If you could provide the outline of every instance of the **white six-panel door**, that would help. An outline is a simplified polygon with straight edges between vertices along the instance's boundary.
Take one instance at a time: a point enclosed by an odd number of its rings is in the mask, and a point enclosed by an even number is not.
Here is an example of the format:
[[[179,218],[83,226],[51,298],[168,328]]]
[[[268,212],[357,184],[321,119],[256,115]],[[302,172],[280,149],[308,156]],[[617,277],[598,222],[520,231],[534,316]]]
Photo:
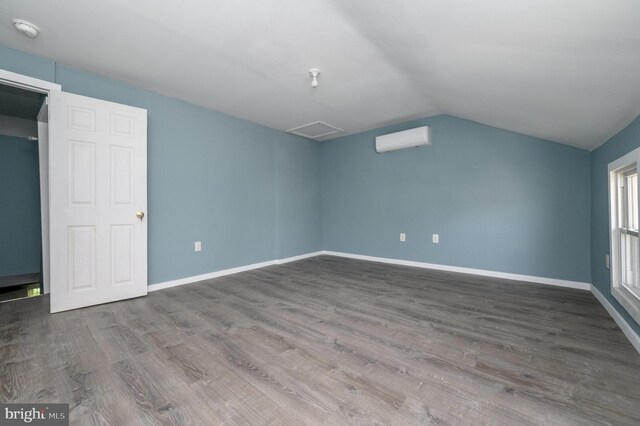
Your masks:
[[[147,291],[147,235],[146,216],[140,219],[141,213],[146,215],[147,203],[146,171],[147,121],[147,110],[62,92],[50,94],[49,119],[50,241],[51,313],[145,295]]]

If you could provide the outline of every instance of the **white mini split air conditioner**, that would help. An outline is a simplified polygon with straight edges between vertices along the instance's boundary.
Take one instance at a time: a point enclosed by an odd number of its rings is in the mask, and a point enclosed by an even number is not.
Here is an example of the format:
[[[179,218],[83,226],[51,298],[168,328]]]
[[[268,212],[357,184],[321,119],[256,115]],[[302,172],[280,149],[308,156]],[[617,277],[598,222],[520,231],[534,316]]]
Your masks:
[[[395,150],[414,147],[431,144],[431,134],[430,127],[426,126],[389,134],[376,137],[376,151],[379,153]]]

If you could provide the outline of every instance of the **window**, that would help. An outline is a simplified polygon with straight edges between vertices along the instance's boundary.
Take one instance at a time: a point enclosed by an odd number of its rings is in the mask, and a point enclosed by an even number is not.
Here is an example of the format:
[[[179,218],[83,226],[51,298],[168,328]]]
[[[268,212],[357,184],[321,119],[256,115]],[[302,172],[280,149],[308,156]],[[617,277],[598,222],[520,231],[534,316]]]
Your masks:
[[[636,321],[640,323],[640,248],[639,225],[639,208],[638,166],[640,162],[640,148],[609,164],[609,169],[611,241],[611,293]]]

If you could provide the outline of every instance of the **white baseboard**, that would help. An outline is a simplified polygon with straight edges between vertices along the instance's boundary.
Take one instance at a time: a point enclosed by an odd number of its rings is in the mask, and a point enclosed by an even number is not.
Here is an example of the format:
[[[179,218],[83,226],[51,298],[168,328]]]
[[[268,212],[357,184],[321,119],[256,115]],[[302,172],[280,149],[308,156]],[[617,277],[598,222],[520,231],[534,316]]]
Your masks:
[[[274,265],[279,265],[321,255],[327,255],[406,266],[477,275],[482,276],[507,279],[517,281],[537,283],[591,291],[591,284],[587,283],[549,278],[508,273],[428,263],[398,259],[386,258],[323,250],[287,258],[267,261],[208,273],[150,285],[148,287],[149,292],[215,278],[238,273]]]
[[[613,306],[595,286],[591,285],[591,291],[598,300],[603,306],[618,325],[622,331],[629,340],[636,350],[640,353],[640,337],[630,326]]]
[[[316,251],[318,252],[314,252],[296,256],[275,260],[275,264],[279,265],[304,259],[317,256],[324,254],[324,252],[322,251]]]
[[[323,254],[348,258],[378,262],[406,266],[468,274],[519,281],[544,284],[579,289],[589,291],[591,287],[590,283],[565,280],[534,276],[523,275],[486,270],[452,266],[405,260],[361,255],[347,253],[328,251],[323,251]]]
[[[224,276],[275,265],[283,264],[323,254],[319,251],[317,252],[309,253],[282,259],[279,259],[256,263],[222,270],[200,275],[188,277],[170,281],[154,284],[148,286],[148,292],[151,292],[163,289],[197,282]]]
[[[163,289],[192,283],[229,275],[251,270],[273,265],[277,264],[275,260],[263,262],[222,270],[200,275],[193,276],[165,282],[154,284],[148,286],[148,291],[151,292]]]
[[[469,274],[527,282],[552,285],[590,291],[604,307],[618,325],[629,340],[636,350],[640,353],[640,337],[623,318],[613,306],[599,291],[596,287],[589,283],[515,274],[484,270],[435,264],[397,259],[385,258],[330,251],[323,251],[322,254],[369,261],[422,268]]]

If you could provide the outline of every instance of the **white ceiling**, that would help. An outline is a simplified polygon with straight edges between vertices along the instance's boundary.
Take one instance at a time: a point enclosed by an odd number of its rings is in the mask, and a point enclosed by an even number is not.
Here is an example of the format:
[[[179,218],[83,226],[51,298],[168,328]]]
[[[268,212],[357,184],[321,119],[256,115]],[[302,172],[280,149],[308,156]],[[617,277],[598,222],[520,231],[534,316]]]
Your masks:
[[[126,81],[163,94],[282,130],[321,120],[352,133],[393,123],[445,113],[510,130],[591,150],[609,138],[640,114],[640,0],[392,0],[124,0],[76,1],[3,0],[0,4],[0,44]],[[42,28],[42,35],[33,41],[17,34],[9,20],[15,17],[31,20]],[[319,89],[311,89],[308,69],[321,68]]]

